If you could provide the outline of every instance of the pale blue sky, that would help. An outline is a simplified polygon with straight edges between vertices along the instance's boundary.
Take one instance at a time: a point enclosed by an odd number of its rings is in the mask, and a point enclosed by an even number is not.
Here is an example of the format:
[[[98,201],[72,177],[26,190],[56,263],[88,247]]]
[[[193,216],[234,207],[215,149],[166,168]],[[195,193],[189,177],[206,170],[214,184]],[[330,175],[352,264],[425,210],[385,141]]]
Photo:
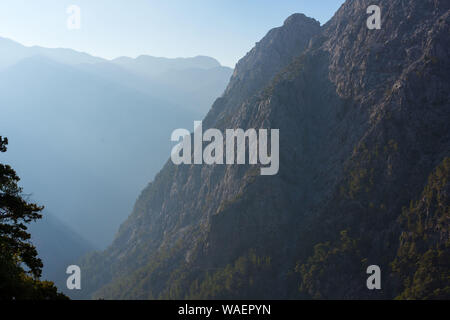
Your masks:
[[[110,59],[120,56],[128,56],[135,57],[142,54],[167,57],[184,57],[200,55],[207,55],[216,58],[223,64],[232,67],[243,56],[272,28],[281,25],[290,14],[300,12],[319,20],[322,24],[328,21],[345,0],[164,0],[0,0],[0,37],[6,37],[26,45],[38,45],[48,47],[61,47],[70,48]],[[78,5],[81,9],[81,29],[69,31],[66,26],[68,15],[66,11],[69,5]]]

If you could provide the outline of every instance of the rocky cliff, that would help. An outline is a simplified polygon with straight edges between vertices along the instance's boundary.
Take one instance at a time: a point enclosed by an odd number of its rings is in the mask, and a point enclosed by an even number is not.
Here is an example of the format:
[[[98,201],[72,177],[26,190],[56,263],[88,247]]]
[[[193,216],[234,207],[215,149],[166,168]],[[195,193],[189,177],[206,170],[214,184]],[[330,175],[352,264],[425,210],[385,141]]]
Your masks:
[[[270,31],[238,64],[226,92],[214,104],[203,122],[205,128],[280,128],[280,170],[277,176],[260,176],[256,165],[173,165],[170,161],[140,195],[131,214],[108,249],[85,258],[82,264],[85,276],[85,293],[95,297],[148,299],[158,298],[395,298],[407,289],[415,273],[414,261],[409,263],[410,278],[391,264],[401,256],[401,234],[410,231],[401,221],[402,209],[421,196],[431,174],[450,156],[449,117],[449,46],[450,2],[443,0],[404,0],[378,1],[382,11],[382,29],[370,30],[366,27],[368,0],[348,0],[330,21],[322,27],[315,21],[300,14],[290,16],[281,27]],[[373,264],[381,266],[384,282],[381,290],[369,291],[366,286],[366,267]],[[448,201],[439,198],[444,223],[437,224],[447,238],[439,242],[441,251],[448,252]],[[432,299],[435,290],[449,294],[448,278],[444,275],[439,288],[428,287],[417,293]],[[440,183],[448,183],[448,171],[443,171]],[[423,242],[422,246],[435,246],[437,242]]]

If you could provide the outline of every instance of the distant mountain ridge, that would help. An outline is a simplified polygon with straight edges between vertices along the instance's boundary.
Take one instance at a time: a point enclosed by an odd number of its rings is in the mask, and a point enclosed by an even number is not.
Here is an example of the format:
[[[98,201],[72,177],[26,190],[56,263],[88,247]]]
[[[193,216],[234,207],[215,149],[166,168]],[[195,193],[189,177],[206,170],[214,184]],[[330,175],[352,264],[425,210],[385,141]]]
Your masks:
[[[273,177],[258,176],[256,167],[246,166],[174,165],[169,161],[140,195],[129,218],[123,223],[114,241],[107,250],[88,255],[79,263],[86,272],[84,297],[116,299],[383,299],[399,297],[417,299],[449,298],[450,294],[449,271],[449,213],[448,192],[450,147],[449,110],[450,93],[449,62],[450,2],[442,0],[399,0],[379,1],[383,14],[382,30],[368,30],[366,23],[369,0],[348,0],[328,23],[321,27],[314,20],[298,14],[291,16],[282,27],[271,31],[237,66],[224,95],[216,100],[204,121],[204,128],[280,128],[280,173]],[[384,271],[382,290],[368,290],[366,269],[370,265],[378,265]],[[423,216],[428,207],[430,216]],[[424,270],[431,270],[428,279]]]
[[[112,60],[112,62],[134,72],[153,77],[164,73],[170,71],[190,69],[211,69],[221,67],[220,63],[216,59],[205,56],[198,56],[191,58],[176,58],[170,59],[168,58],[154,57],[146,55],[141,55],[134,59],[127,57],[120,57]]]
[[[100,247],[106,245],[118,226],[125,216],[117,216],[119,212],[126,212],[134,200],[137,192],[161,165],[170,151],[170,145],[165,142],[171,131],[178,127],[189,127],[194,120],[200,119],[217,95],[221,95],[232,72],[230,68],[222,67],[214,58],[204,57],[170,59],[142,56],[137,59],[127,58],[127,63],[138,61],[153,61],[151,65],[139,67],[154,77],[138,74],[113,62],[69,49],[53,49],[38,47],[26,47],[8,39],[0,38],[0,102],[2,107],[0,123],[3,135],[9,136],[12,146],[6,158],[18,162],[18,171],[25,173],[20,175],[29,177],[26,190],[34,192],[44,198],[35,201],[42,202],[67,223],[75,223],[75,229]],[[122,203],[108,209],[103,205],[95,204],[95,196],[91,191],[87,197],[92,199],[81,206],[90,213],[87,221],[95,216],[92,210],[106,214],[114,212],[110,222],[111,226],[94,231],[92,222],[86,225],[80,217],[75,216],[76,204],[65,210],[63,206],[64,196],[55,196],[63,192],[61,188],[45,182],[52,174],[45,158],[51,163],[58,158],[61,162],[52,166],[62,171],[56,176],[65,177],[70,180],[70,175],[62,172],[65,166],[80,174],[84,168],[95,166],[100,169],[89,168],[90,175],[100,185],[106,201],[106,194],[122,193]],[[24,155],[34,139],[41,141],[42,149],[34,152],[42,157],[37,168],[31,165]],[[113,164],[124,163],[129,156],[135,159],[133,166],[129,167],[127,173],[119,174],[121,183],[113,183]],[[113,143],[122,144],[123,152],[115,155]],[[65,150],[66,146],[78,152],[77,156],[69,157],[70,152]],[[76,189],[76,194],[82,195],[81,184]],[[147,69],[152,67],[157,68],[158,72]],[[117,192],[110,189],[116,184]],[[116,201],[120,201],[121,196],[115,196]],[[86,208],[92,203],[90,210]]]
[[[65,48],[48,48],[37,46],[26,46],[7,38],[0,37],[0,46],[2,49],[2,54],[0,57],[0,68],[13,64],[24,58],[36,55],[42,55],[61,63],[73,65],[87,63],[93,64],[94,63],[110,62],[118,65],[133,66],[135,71],[142,72],[148,72],[154,75],[171,70],[180,70],[190,68],[194,68],[209,69],[221,66],[219,62],[213,58],[205,56],[198,56],[190,58],[171,58],[155,57],[147,55],[141,55],[136,58],[122,57],[110,60],[98,57],[71,49]],[[153,68],[158,70],[146,70]],[[5,60],[6,56],[10,60]]]
[[[31,57],[37,55],[45,56],[58,62],[73,65],[84,63],[98,63],[105,60],[85,53],[74,51],[76,50],[61,48],[46,48],[37,46],[27,47],[16,42],[10,39],[0,37],[0,47],[2,50],[0,56],[0,70],[8,66],[10,66],[18,62],[22,59]]]
[[[167,58],[142,55],[136,58],[124,57],[108,60],[71,49],[61,48],[46,48],[37,46],[27,47],[9,39],[0,38],[0,72],[5,69],[23,60],[38,56],[53,60],[58,63],[84,69],[84,70],[103,77],[109,81],[114,81],[124,85],[129,86],[151,96],[169,102],[192,112],[197,112],[201,117],[205,114],[216,97],[221,95],[232,74],[232,68],[222,66],[216,59],[205,56],[199,56],[187,58]]]

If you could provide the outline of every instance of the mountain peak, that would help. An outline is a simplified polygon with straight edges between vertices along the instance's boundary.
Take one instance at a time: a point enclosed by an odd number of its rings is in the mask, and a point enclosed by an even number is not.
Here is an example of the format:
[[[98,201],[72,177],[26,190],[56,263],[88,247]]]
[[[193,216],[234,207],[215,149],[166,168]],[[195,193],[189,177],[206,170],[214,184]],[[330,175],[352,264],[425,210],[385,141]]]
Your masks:
[[[306,23],[311,23],[320,25],[320,22],[316,20],[313,18],[308,17],[302,13],[295,13],[291,15],[284,21],[283,26],[287,26],[295,24]]]
[[[264,38],[259,41],[251,51],[237,63],[233,76],[228,86],[224,95],[226,97],[228,106],[220,109],[238,108],[242,102],[242,97],[248,97],[256,94],[270,84],[270,83],[277,73],[289,65],[295,57],[299,56],[308,46],[312,38],[321,32],[321,28],[319,22],[300,13],[296,13],[287,18],[282,26],[270,30]],[[212,113],[218,112],[213,106]]]

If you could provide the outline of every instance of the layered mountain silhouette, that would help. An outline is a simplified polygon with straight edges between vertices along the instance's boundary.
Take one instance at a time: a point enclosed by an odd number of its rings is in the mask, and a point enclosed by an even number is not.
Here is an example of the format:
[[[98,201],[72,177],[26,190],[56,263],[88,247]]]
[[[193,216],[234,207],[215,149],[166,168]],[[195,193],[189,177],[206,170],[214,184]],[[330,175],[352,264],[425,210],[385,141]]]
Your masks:
[[[141,193],[130,215],[107,250],[91,254],[83,259],[81,266],[84,276],[83,297],[123,299],[265,299],[326,298],[363,299],[398,298],[426,299],[450,297],[449,269],[449,179],[450,159],[449,61],[450,2],[443,0],[379,0],[382,13],[381,30],[368,30],[366,8],[373,3],[366,0],[348,0],[328,23],[322,26],[316,21],[298,13],[289,17],[281,27],[270,31],[238,64],[224,94],[215,101],[203,123],[204,129],[253,128],[280,129],[280,170],[277,176],[260,176],[258,167],[247,165],[174,165],[170,160]],[[383,273],[381,290],[369,290],[366,285],[367,267],[378,265]]]
[[[11,146],[5,160],[15,164],[19,174],[24,177],[25,192],[34,192],[33,200],[45,204],[48,209],[97,246],[103,247],[110,242],[119,225],[126,217],[139,191],[163,164],[170,151],[168,138],[175,128],[192,126],[192,122],[201,118],[216,96],[222,93],[232,72],[230,68],[223,67],[214,59],[206,57],[171,59],[144,57],[154,63],[140,66],[141,72],[147,72],[148,76],[133,71],[131,67],[123,67],[118,63],[94,57],[68,49],[51,49],[36,47],[25,47],[8,39],[0,39],[0,101],[1,109],[0,125],[3,135],[10,138]],[[132,65],[135,59],[127,58],[127,62]]]
[[[170,151],[170,134],[176,128],[192,126],[193,121],[201,119],[216,97],[222,94],[233,70],[222,66],[214,58],[204,57],[168,59],[145,56],[136,59],[124,58],[110,61],[68,49],[53,49],[37,47],[26,47],[11,40],[0,38],[0,121],[1,135],[9,137],[10,147],[2,161],[12,164],[22,178],[21,184],[31,200],[45,206],[54,216],[39,222],[31,231],[45,266],[43,278],[55,281],[64,290],[67,262],[73,263],[83,254],[95,248],[104,248],[113,238],[120,224],[127,216],[139,192],[164,164]],[[153,61],[134,70],[132,66],[142,60]]]

